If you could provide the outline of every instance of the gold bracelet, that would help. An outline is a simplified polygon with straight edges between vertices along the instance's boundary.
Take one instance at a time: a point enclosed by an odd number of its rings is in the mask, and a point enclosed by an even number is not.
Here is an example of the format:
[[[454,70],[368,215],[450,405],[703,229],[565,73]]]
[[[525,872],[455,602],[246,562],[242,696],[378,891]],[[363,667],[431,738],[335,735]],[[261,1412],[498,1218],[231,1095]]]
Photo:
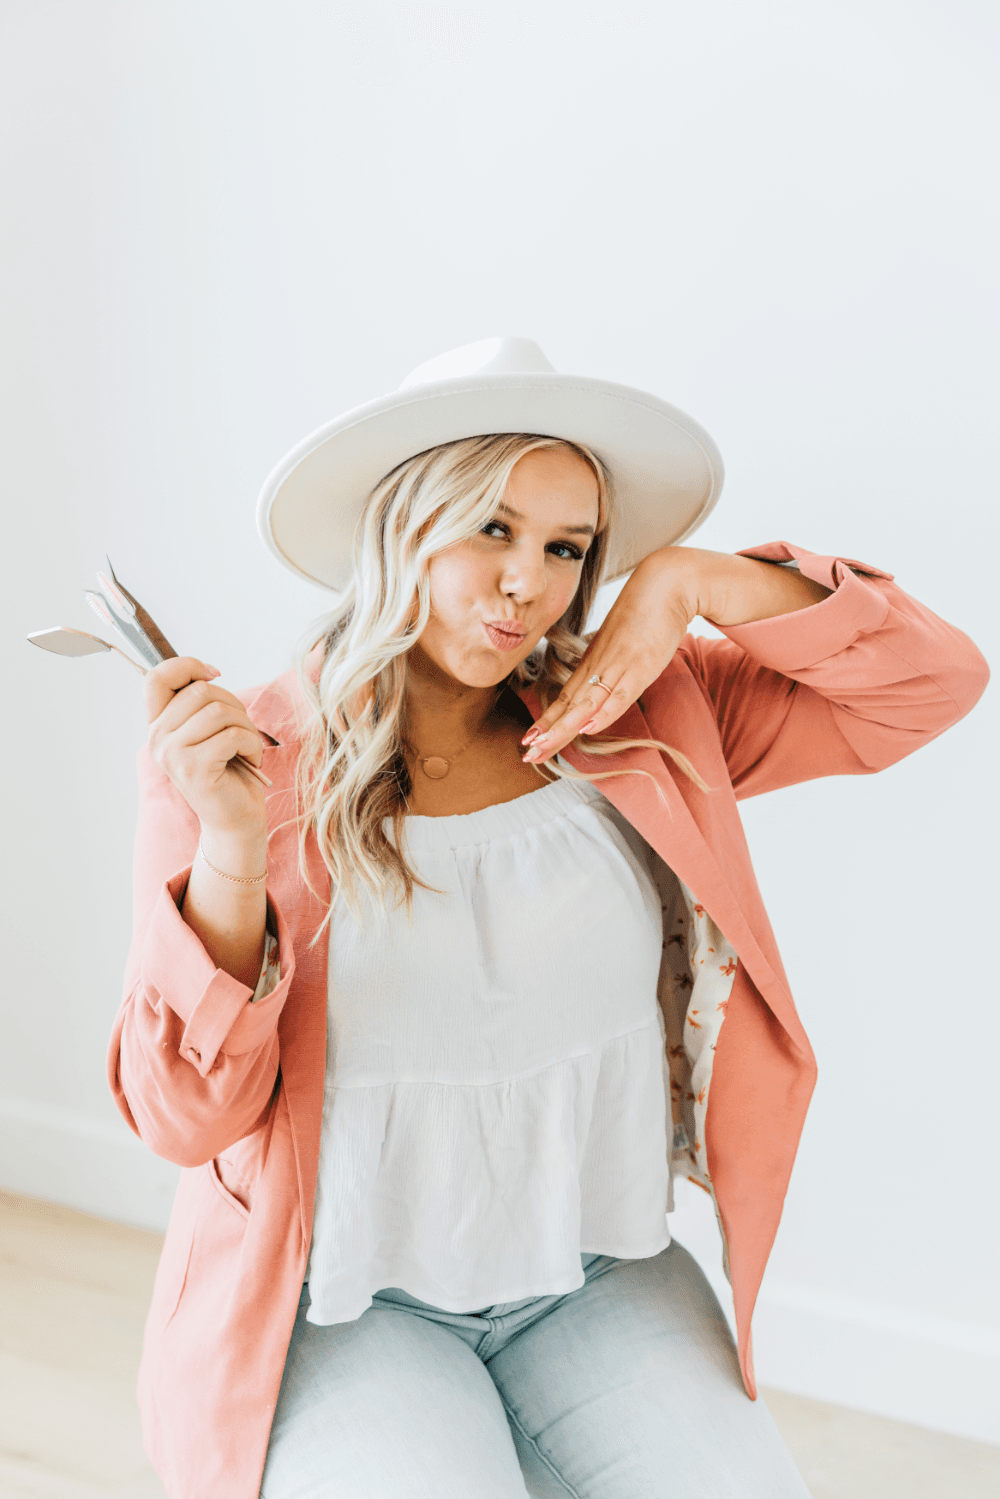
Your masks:
[[[199,839],[198,851],[204,863],[213,873],[232,882],[247,885],[255,885],[261,883],[267,879],[267,872],[258,877],[237,877],[231,876],[219,870],[212,865],[205,854],[200,840]]]

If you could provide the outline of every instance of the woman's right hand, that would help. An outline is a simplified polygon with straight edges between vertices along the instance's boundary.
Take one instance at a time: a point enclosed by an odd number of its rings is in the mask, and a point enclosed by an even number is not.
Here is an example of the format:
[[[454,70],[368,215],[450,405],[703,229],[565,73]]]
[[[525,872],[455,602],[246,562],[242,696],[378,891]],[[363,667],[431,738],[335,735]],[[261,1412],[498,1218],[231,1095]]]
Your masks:
[[[170,658],[146,674],[145,683],[150,752],[198,817],[201,825],[203,858],[194,860],[181,909],[183,919],[199,938],[216,966],[253,990],[262,965],[266,915],[266,886],[257,877],[266,870],[267,842],[265,791],[261,783],[234,759],[241,754],[259,768],[264,744],[240,700],[214,683],[218,670],[190,657]]]
[[[150,670],[145,679],[145,696],[149,725],[149,748],[157,763],[182,794],[204,829],[230,845],[234,842],[257,846],[266,830],[265,790],[259,781],[234,760],[238,754],[260,767],[263,744],[240,699],[213,682],[219,670],[191,657],[172,657]]]

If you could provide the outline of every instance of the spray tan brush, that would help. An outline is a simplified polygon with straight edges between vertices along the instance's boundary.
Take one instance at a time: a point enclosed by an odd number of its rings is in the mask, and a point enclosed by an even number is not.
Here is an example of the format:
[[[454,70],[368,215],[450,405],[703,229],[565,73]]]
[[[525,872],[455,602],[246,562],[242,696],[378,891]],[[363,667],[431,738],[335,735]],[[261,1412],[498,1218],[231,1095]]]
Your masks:
[[[141,665],[119,648],[99,637],[71,627],[57,627],[29,634],[27,638],[32,644],[61,655],[74,657],[113,650],[144,677],[149,669],[178,654],[141,604],[122,587],[108,561],[110,577],[97,573],[100,594],[85,589],[85,596],[92,610],[131,646],[147,665]],[[234,758],[241,769],[245,769],[264,785],[271,788],[273,782],[241,754]]]

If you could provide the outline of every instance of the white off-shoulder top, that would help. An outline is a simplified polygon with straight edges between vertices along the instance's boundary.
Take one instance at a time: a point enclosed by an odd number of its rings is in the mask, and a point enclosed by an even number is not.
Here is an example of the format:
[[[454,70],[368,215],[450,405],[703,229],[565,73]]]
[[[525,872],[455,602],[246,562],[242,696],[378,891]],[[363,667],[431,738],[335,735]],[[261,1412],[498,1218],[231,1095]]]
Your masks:
[[[515,800],[466,815],[404,820],[410,863],[433,890],[415,890],[412,924],[401,907],[386,914],[370,901],[359,924],[340,902],[334,910],[330,934],[327,1072],[313,1233],[308,1269],[311,1323],[328,1324],[357,1319],[380,1288],[395,1287],[456,1313],[576,1289],[583,1285],[582,1252],[643,1259],[670,1243],[667,1221],[670,1112],[663,1023],[656,993],[663,941],[661,902],[646,866],[646,844],[592,783],[558,780]]]

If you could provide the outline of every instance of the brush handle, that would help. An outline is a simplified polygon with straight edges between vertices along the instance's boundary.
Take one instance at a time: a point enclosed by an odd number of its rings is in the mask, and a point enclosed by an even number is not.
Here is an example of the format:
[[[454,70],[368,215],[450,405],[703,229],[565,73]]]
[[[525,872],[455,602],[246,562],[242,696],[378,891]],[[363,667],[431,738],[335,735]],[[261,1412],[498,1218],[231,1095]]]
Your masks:
[[[264,773],[241,755],[237,755],[235,758],[240,768],[248,771],[262,784],[268,788],[273,787],[273,781],[267,777]]]
[[[110,642],[104,642],[114,651],[143,677],[147,676],[147,668],[142,666],[126,653]]]

